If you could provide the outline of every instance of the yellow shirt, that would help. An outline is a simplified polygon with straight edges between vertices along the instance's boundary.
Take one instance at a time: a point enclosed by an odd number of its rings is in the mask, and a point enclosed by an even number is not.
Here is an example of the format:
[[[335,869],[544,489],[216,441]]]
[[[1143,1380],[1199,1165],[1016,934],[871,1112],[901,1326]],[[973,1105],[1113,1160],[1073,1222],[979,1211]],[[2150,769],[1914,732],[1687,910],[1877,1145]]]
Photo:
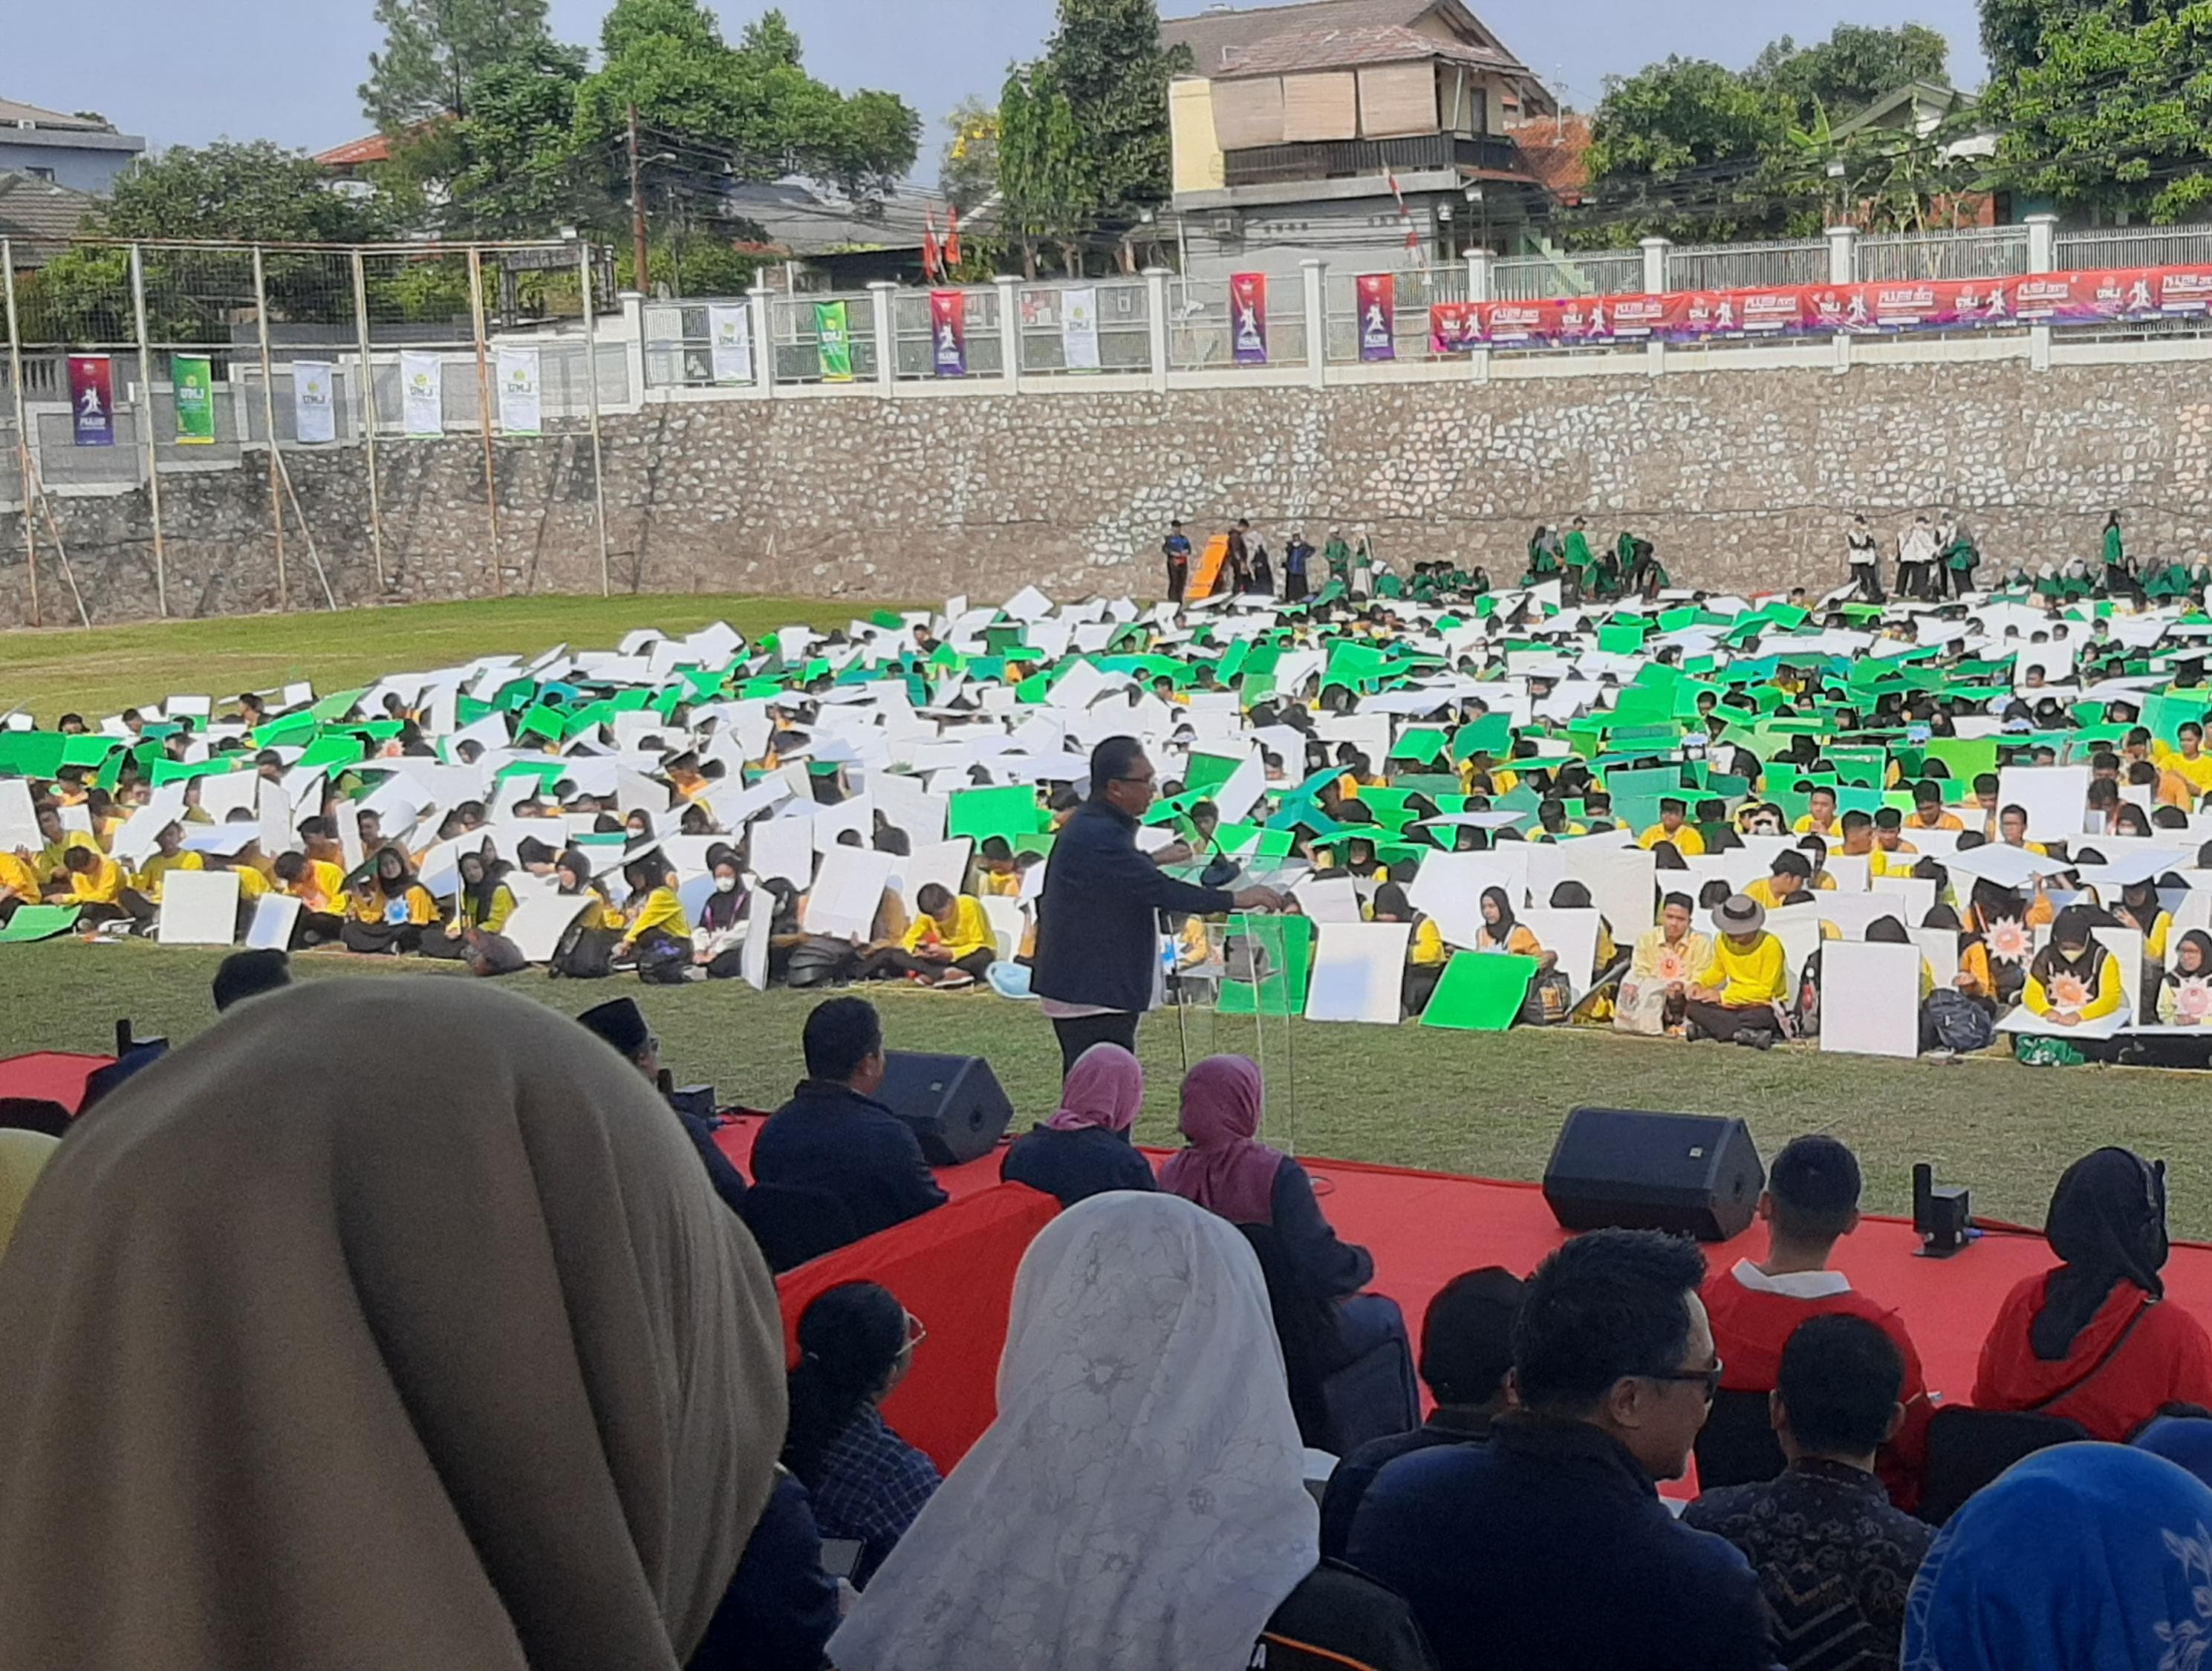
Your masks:
[[[95,854],[94,861],[87,871],[69,873],[70,901],[80,904],[116,904],[119,899],[125,879],[121,866],[105,855]]]
[[[1793,832],[1800,835],[1810,833],[1831,838],[1840,838],[1840,817],[1824,827],[1816,825],[1811,815],[1808,813],[1797,819],[1793,826]]]
[[[584,901],[588,908],[580,910],[581,926],[587,929],[622,930],[625,921],[623,914],[611,904],[598,887],[591,885],[574,895],[562,896]]]
[[[678,897],[672,889],[663,886],[653,889],[637,909],[637,914],[623,936],[622,945],[632,944],[646,932],[657,930],[678,938],[690,938],[690,928]]]
[[[1716,936],[1711,942],[1710,961],[1694,975],[1695,985],[1720,992],[1719,1002],[1727,1006],[1747,1007],[1784,1000],[1788,992],[1784,951],[1778,938],[1762,930],[1756,942],[1749,948],[1738,948],[1727,936]]]
[[[902,945],[911,954],[927,945],[942,948],[956,961],[996,945],[996,939],[977,899],[964,894],[955,896],[955,924],[950,931],[942,929],[934,917],[924,912],[916,916],[902,938]]]
[[[1010,872],[1003,874],[984,872],[978,876],[977,884],[980,896],[986,897],[1018,897],[1022,884],[1022,878],[1018,872]]]
[[[2212,789],[2212,753],[2201,752],[2192,759],[2185,757],[2177,750],[2160,755],[2160,763],[2165,769],[2179,775],[2187,781],[2197,794],[2201,796]]]
[[[1941,830],[1963,830],[1965,826],[1960,818],[1948,811],[1940,811],[1933,823],[1923,821],[1917,811],[1905,818],[1903,826],[1909,829],[1920,829]]]
[[[1638,840],[1638,847],[1648,851],[1662,842],[1670,842],[1682,857],[1702,856],[1705,852],[1701,834],[1695,827],[1686,822],[1670,835],[1662,824],[1656,823],[1642,832]]]
[[[1486,924],[1478,935],[1477,950],[1500,951],[1534,957],[1541,955],[1542,949],[1534,933],[1523,924],[1516,922],[1502,944],[1498,941],[1491,927]]]
[[[1744,894],[1770,911],[1781,908],[1784,902],[1774,890],[1772,876],[1757,878],[1745,888]],[[1793,894],[1790,897],[1795,898],[1799,896]]]
[[[388,899],[379,888],[364,899],[359,893],[349,892],[348,913],[362,923],[375,924],[387,921]],[[418,883],[410,884],[402,897],[406,908],[405,923],[415,926],[424,926],[437,919],[435,901]],[[250,890],[241,871],[241,896],[250,896]],[[265,883],[259,890],[265,891]]]
[[[2094,995],[2074,1010],[2081,1020],[2094,1020],[2118,1012],[2124,1000],[2124,985],[2117,958],[2106,951],[2100,959]],[[2033,1013],[2045,1017],[2061,1008],[2075,1007],[2058,1001],[2060,995],[2046,990],[2031,970],[2023,989],[2021,1001]]]
[[[270,892],[272,884],[251,862],[228,866],[239,877],[240,896],[241,902],[258,900]]]
[[[173,872],[198,872],[204,870],[204,856],[199,852],[180,852],[173,857],[164,856],[157,851],[148,859],[137,876],[135,884],[141,893],[156,902],[160,900],[163,876]]]
[[[1896,850],[1884,849],[1878,843],[1869,854],[1869,876],[1881,877],[1890,875],[1909,876],[1917,861],[1917,849],[1901,840]]]
[[[38,877],[32,865],[13,853],[0,852],[0,889],[21,897],[36,900],[40,891]]]
[[[1440,932],[1433,920],[1423,916],[1416,924],[1410,941],[1407,962],[1413,965],[1425,967],[1439,965],[1446,961],[1447,951]]]

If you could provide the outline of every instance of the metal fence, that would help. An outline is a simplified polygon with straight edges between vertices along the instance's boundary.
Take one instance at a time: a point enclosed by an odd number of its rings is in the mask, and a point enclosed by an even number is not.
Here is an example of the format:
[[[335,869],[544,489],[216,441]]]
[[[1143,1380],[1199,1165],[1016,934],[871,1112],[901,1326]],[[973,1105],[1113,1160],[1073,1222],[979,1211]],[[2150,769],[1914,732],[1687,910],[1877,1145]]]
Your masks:
[[[1831,259],[1827,240],[1824,238],[1749,244],[1672,246],[1665,253],[1666,290],[1717,290],[1756,289],[1821,283],[1829,278]]]
[[[2060,271],[2160,266],[2187,266],[2212,264],[2212,222],[2182,225],[2108,228],[2059,232],[2056,236],[2054,266]]]
[[[2029,269],[2029,235],[2025,225],[1900,234],[1862,235],[1856,241],[1856,277],[1869,282],[1958,280],[2008,277],[2026,273]]]
[[[611,268],[603,252],[576,243],[344,246],[87,240],[52,246],[0,240],[7,301],[0,397],[0,507],[20,510],[27,580],[35,598],[41,557],[65,568],[69,500],[119,498],[128,539],[148,549],[160,614],[194,605],[172,595],[172,550],[199,553],[185,587],[204,592],[221,580],[251,602],[336,604],[322,544],[358,538],[352,516],[311,520],[291,463],[319,453],[357,456],[367,512],[367,550],[380,591],[404,550],[388,550],[379,447],[473,436],[483,449],[484,530],[497,575],[500,513],[495,447],[574,434],[592,439],[592,495],[605,554],[599,414],[631,402],[630,360],[620,342],[600,343],[597,319],[612,308]],[[266,518],[241,546],[236,496],[190,492],[191,477],[240,471],[266,473]],[[88,621],[98,599],[74,595],[72,612]]]
[[[1410,267],[1392,272],[1393,306],[1392,312],[1393,360],[1413,361],[1432,358],[1429,311],[1430,305],[1468,300],[1468,274],[1464,264],[1448,266]],[[1325,288],[1326,359],[1334,363],[1355,363],[1363,359],[1357,290],[1358,275],[1328,273]]]
[[[1644,289],[1644,259],[1640,249],[1543,255],[1499,259],[1490,264],[1492,299],[1504,301],[1540,301],[1593,295],[1638,294]]]

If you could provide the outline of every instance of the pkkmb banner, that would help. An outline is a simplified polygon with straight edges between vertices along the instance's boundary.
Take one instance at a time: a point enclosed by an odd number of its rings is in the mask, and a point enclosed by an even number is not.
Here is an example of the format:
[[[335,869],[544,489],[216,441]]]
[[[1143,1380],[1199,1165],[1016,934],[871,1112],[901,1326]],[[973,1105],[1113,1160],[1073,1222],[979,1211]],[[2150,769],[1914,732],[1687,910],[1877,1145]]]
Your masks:
[[[1097,320],[1097,292],[1094,287],[1067,289],[1060,295],[1062,307],[1061,325],[1064,365],[1070,370],[1097,370],[1101,366]]]
[[[821,379],[827,382],[850,382],[853,378],[848,304],[841,301],[815,304],[815,313]]]
[[[499,419],[501,431],[510,436],[536,436],[542,432],[541,353],[535,347],[502,347],[497,350],[496,365]]]
[[[410,437],[434,438],[444,434],[442,397],[442,357],[436,353],[407,351],[401,354],[404,433]]]
[[[958,290],[933,290],[929,295],[933,373],[939,377],[964,377],[967,367],[964,332],[964,295]]]
[[[173,355],[171,368],[176,443],[180,446],[212,446],[216,441],[211,361],[208,355]]]
[[[1434,355],[1447,355],[1468,352],[1486,345],[1481,311],[1479,303],[1455,302],[1431,304],[1430,310],[1431,349]]]
[[[1230,280],[1230,305],[1232,325],[1232,348],[1235,362],[1242,364],[1264,364],[1267,360],[1267,278],[1262,273],[1233,274]]]
[[[334,371],[331,363],[296,360],[290,364],[294,394],[295,440],[302,443],[330,443],[336,440]]]
[[[748,385],[754,381],[751,325],[748,305],[712,305],[708,311],[712,377],[717,385]]]
[[[71,355],[67,361],[73,419],[72,441],[76,447],[112,447],[115,443],[112,362],[106,355]]]
[[[1395,281],[1392,274],[1360,274],[1354,279],[1359,358],[1364,361],[1382,361],[1395,359]]]

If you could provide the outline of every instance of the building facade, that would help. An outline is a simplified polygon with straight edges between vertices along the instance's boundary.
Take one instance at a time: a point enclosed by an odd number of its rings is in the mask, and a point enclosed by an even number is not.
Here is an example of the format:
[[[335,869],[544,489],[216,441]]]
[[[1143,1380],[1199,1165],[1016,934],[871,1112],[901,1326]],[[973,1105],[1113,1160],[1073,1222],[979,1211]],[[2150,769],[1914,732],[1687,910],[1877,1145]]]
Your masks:
[[[123,134],[102,118],[58,112],[0,97],[0,170],[9,170],[78,192],[104,197],[111,191],[116,178],[147,149],[143,137]]]

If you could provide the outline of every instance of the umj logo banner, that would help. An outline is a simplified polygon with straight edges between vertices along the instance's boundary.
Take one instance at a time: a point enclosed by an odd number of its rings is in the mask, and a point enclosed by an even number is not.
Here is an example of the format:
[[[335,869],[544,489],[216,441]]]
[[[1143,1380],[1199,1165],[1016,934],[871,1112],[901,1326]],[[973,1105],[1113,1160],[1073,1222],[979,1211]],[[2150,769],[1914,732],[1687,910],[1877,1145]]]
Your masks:
[[[112,362],[107,355],[71,355],[67,362],[73,414],[73,443],[80,447],[112,447],[115,443]]]

